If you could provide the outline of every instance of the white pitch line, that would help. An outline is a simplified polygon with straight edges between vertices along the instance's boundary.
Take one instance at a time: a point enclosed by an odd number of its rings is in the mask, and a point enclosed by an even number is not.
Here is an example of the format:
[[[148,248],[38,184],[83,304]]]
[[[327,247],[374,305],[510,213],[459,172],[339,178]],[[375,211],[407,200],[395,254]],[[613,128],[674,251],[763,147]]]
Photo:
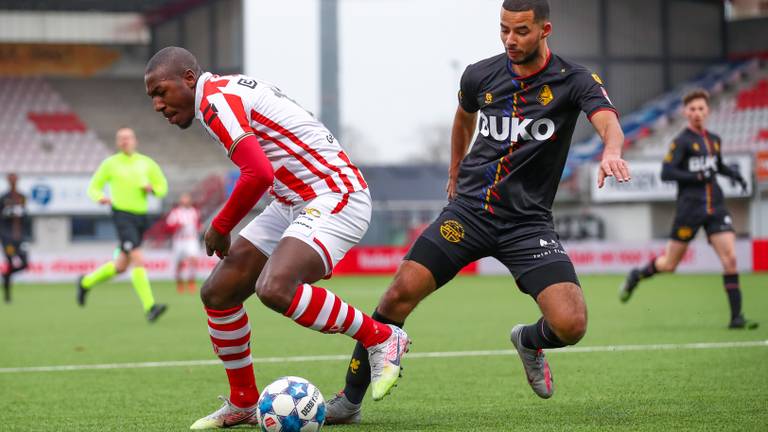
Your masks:
[[[763,347],[768,347],[768,340],[754,341],[698,343],[672,344],[618,345],[574,347],[552,350],[547,352],[560,354],[579,353],[646,351],[708,349]],[[213,359],[209,360],[167,361],[147,362],[73,365],[0,368],[0,373],[52,372],[87,370],[131,369],[169,367],[189,367],[219,365],[221,361]],[[516,350],[476,350],[474,351],[415,352],[408,354],[407,359],[504,356],[517,354]],[[254,364],[260,364],[298,362],[338,361],[347,360],[350,355],[337,355],[300,356],[286,357],[262,357],[253,359]]]

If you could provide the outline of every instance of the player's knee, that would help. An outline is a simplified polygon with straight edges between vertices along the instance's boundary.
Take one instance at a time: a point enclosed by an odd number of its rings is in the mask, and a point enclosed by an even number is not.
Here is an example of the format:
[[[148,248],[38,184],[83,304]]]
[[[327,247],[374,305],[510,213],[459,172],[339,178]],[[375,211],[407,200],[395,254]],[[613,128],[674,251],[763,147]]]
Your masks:
[[[268,307],[279,312],[284,312],[290,307],[297,285],[295,278],[291,275],[276,273],[263,275],[258,281],[256,285],[256,294],[262,303]]]
[[[126,271],[128,267],[128,263],[123,260],[118,260],[115,264],[115,270],[117,274],[121,274],[125,272]]]
[[[737,267],[737,259],[735,253],[728,253],[723,256],[722,259],[723,266],[726,273],[732,273],[736,271]]]
[[[665,260],[661,261],[657,261],[656,264],[656,268],[658,272],[675,272],[677,267],[678,263],[669,261],[670,260]]]
[[[204,283],[200,290],[200,298],[205,308],[215,310],[224,310],[233,307],[230,291],[221,289],[216,289],[215,284],[211,282],[213,278],[208,278]]]
[[[587,328],[587,321],[586,314],[582,313],[574,315],[556,329],[554,329],[559,338],[565,343],[569,345],[573,345],[579,342],[585,335]]]

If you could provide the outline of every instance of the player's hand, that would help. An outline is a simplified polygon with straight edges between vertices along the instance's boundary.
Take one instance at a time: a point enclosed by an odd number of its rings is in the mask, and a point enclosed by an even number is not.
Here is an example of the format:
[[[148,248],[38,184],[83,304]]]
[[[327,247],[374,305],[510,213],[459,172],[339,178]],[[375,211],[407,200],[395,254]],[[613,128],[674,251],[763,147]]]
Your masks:
[[[449,177],[446,188],[447,196],[448,200],[452,201],[456,198],[457,178],[454,176],[449,176]]]
[[[748,186],[746,181],[743,177],[739,176],[735,181],[740,185],[742,192],[745,196],[748,192]]]
[[[209,227],[204,237],[207,255],[211,256],[215,253],[217,257],[222,258],[228,255],[230,244],[230,234],[221,234],[212,227]]]
[[[98,200],[98,202],[99,204],[104,205],[111,205],[112,203],[111,199],[108,197],[103,197]]]
[[[601,188],[604,186],[606,177],[613,177],[620,183],[626,182],[631,180],[629,167],[626,161],[619,156],[604,155],[599,167],[598,176],[598,187]]]
[[[701,181],[707,182],[714,178],[716,174],[712,169],[704,169],[706,170],[700,172],[699,175]]]

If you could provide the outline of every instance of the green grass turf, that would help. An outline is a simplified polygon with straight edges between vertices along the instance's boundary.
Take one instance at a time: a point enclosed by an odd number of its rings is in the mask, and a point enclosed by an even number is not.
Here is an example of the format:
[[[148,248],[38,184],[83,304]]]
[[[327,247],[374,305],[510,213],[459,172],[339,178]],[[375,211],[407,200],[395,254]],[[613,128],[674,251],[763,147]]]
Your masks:
[[[765,430],[768,423],[768,347],[691,350],[575,353],[549,354],[558,389],[552,400],[542,401],[529,390],[518,359],[512,356],[406,359],[405,377],[393,395],[381,402],[366,401],[363,425],[328,428],[343,431],[635,430],[639,431],[686,430]],[[20,285],[14,291],[14,304],[0,306],[0,368],[29,366],[213,359],[201,304],[195,295],[177,295],[170,283],[155,283],[156,298],[171,305],[167,315],[154,325],[147,324],[129,284],[116,283],[94,288],[84,310],[75,305],[72,285]],[[0,373],[0,431],[180,431],[220,405],[215,396],[228,393],[222,366],[213,366],[49,372]],[[755,331],[727,331],[727,301],[718,275],[662,276],[644,283],[628,305],[620,305],[616,298],[617,276],[583,276],[590,317],[589,331],[580,346],[768,340],[768,275],[743,275],[742,282],[747,317],[764,323]],[[534,302],[518,291],[509,277],[460,277],[420,306],[405,326],[414,340],[413,352],[511,349],[507,334],[514,323],[533,322],[539,317]],[[247,304],[253,330],[252,345],[255,357],[347,354],[353,341],[341,335],[322,335],[300,327],[251,300]],[[313,381],[328,398],[342,386],[347,361],[256,364],[257,381],[263,386],[282,375],[299,375]],[[387,283],[388,278],[337,278],[326,284],[352,304],[371,311]]]

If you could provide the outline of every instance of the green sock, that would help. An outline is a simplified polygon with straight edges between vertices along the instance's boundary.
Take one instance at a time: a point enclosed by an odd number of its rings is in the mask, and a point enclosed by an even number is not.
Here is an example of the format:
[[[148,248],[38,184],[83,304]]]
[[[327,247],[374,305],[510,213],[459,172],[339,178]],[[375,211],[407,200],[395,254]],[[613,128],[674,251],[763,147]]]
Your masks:
[[[147,274],[145,267],[134,267],[131,272],[131,279],[135,290],[141,302],[145,312],[148,312],[155,303],[149,280]]]
[[[95,285],[109,280],[113,278],[117,273],[114,262],[111,261],[104,264],[95,270],[84,277],[82,281],[82,285],[84,289],[89,289]]]

